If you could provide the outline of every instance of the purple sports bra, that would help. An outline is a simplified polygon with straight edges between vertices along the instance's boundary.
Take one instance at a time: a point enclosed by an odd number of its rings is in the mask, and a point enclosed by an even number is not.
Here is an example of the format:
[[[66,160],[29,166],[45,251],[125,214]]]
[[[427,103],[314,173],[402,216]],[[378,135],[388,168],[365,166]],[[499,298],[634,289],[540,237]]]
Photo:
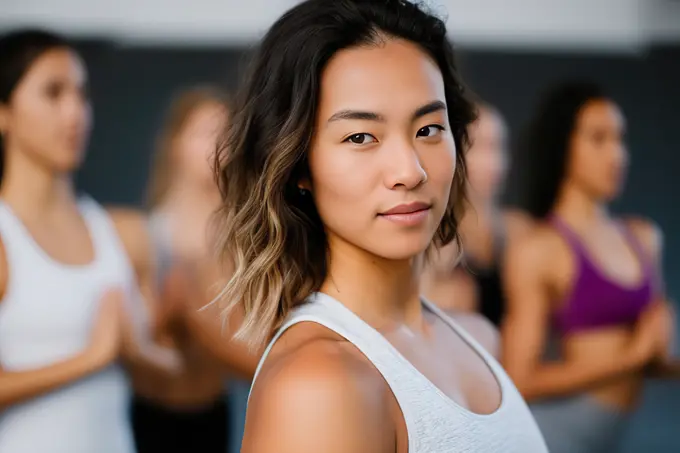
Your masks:
[[[642,264],[642,277],[640,283],[633,286],[624,286],[605,275],[591,259],[581,240],[573,230],[557,217],[552,216],[550,223],[566,241],[572,250],[576,261],[576,275],[571,289],[560,308],[554,315],[554,326],[562,335],[606,326],[631,325],[635,323],[643,310],[652,302],[653,291],[653,269],[640,243],[630,230],[623,224],[621,230]]]

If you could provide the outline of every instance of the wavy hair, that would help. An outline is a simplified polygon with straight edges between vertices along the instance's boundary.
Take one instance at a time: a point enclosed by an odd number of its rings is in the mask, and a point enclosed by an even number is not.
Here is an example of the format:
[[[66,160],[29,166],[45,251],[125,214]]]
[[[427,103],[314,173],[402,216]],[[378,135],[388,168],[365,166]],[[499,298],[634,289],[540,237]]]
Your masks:
[[[526,168],[526,175],[522,178],[520,190],[526,211],[537,219],[544,219],[550,214],[557,200],[567,172],[567,164],[571,149],[571,141],[578,118],[585,105],[592,101],[608,98],[604,90],[597,84],[589,81],[569,80],[550,87],[543,94],[534,113],[519,142],[520,148],[517,153],[522,156],[522,161]]]
[[[233,107],[231,123],[216,156],[216,176],[224,204],[218,213],[218,250],[234,269],[231,279],[218,297],[225,316],[238,305],[242,306],[246,317],[236,337],[255,347],[261,345],[283,321],[291,309],[302,302],[324,282],[327,271],[327,240],[324,227],[311,197],[302,196],[297,186],[299,180],[309,175],[308,155],[314,132],[322,72],[330,59],[340,50],[360,46],[378,46],[387,39],[402,39],[416,44],[436,62],[442,74],[450,124],[457,149],[457,164],[449,203],[432,243],[438,247],[458,239],[458,226],[465,198],[465,172],[464,151],[468,144],[466,128],[476,118],[476,110],[458,74],[451,43],[447,40],[445,23],[416,4],[402,0],[308,0],[288,11],[269,30],[256,53],[243,87],[237,94]]]

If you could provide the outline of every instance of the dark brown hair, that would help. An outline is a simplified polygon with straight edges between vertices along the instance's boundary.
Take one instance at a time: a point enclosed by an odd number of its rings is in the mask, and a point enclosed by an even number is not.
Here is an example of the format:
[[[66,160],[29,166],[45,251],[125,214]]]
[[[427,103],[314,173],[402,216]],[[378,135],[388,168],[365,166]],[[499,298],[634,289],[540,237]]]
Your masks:
[[[322,71],[336,52],[352,47],[379,45],[387,39],[402,39],[416,44],[434,60],[442,73],[448,110],[448,117],[458,152],[456,171],[449,204],[433,242],[438,246],[458,239],[458,225],[465,195],[465,165],[463,157],[467,144],[467,126],[475,119],[475,109],[459,76],[444,22],[412,2],[400,0],[308,0],[291,9],[273,25],[264,38],[234,105],[232,120],[225,141],[218,151],[217,177],[224,203],[220,213],[219,250],[234,266],[234,274],[219,297],[225,314],[240,303],[245,311],[245,322],[236,336],[258,346],[278,327],[291,309],[320,287],[327,275],[327,243],[324,228],[313,201],[299,193],[297,182],[309,174],[307,158],[315,126]]]
[[[42,55],[54,49],[65,48],[73,50],[73,48],[65,39],[60,36],[44,30],[34,29],[24,29],[8,33],[0,38],[0,104],[9,104],[16,88],[33,65]],[[2,135],[5,131],[0,131],[0,182],[3,178],[5,153]]]

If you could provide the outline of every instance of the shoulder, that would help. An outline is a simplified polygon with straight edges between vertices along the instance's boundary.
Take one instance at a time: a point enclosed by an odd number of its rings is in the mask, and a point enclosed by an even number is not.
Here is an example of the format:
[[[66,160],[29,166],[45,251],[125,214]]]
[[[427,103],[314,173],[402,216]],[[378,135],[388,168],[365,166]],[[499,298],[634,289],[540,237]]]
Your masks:
[[[125,238],[130,239],[141,234],[147,237],[148,233],[148,217],[143,211],[131,208],[119,207],[107,207],[106,210],[113,222],[120,235]]]
[[[145,261],[150,258],[150,250],[151,244],[149,232],[148,217],[143,211],[130,208],[118,207],[107,207],[107,211],[115,227],[117,233],[126,251],[133,262]]]
[[[384,422],[389,419],[389,390],[375,369],[347,342],[318,336],[296,347],[288,348],[279,354],[268,357],[254,385],[248,410],[246,435],[244,441],[244,451],[253,452],[346,452],[373,452],[390,451],[389,442],[394,447],[394,438],[390,433],[391,425]]]
[[[444,312],[450,317],[468,333],[487,351],[495,357],[499,356],[499,347],[500,343],[499,332],[495,325],[491,323],[488,319],[481,315],[475,313],[447,310]]]
[[[641,244],[647,253],[656,258],[662,253],[663,243],[663,233],[660,227],[653,220],[637,216],[627,216],[622,218],[622,219],[631,232]]]
[[[565,250],[565,245],[564,240],[552,226],[546,223],[537,223],[531,229],[531,234],[526,234],[511,242],[508,253],[509,259],[513,264],[538,268],[543,266],[548,262],[555,257],[555,254]]]
[[[513,208],[509,208],[502,211],[502,218],[508,238],[513,239],[520,238],[532,230],[536,225],[536,221],[528,214],[518,209]]]

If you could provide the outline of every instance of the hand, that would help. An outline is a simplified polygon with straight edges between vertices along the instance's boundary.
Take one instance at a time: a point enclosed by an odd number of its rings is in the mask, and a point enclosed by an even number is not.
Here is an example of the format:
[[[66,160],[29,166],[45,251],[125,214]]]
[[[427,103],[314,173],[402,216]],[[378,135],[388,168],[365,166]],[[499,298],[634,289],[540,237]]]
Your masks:
[[[664,303],[655,302],[645,309],[636,324],[632,341],[631,357],[635,362],[641,366],[648,365],[660,355],[661,345],[667,335],[669,320],[668,309]]]
[[[100,300],[98,311],[91,333],[90,344],[87,350],[87,354],[93,359],[97,368],[104,367],[113,361],[118,357],[121,347],[121,333],[120,310],[122,306],[123,296],[122,290],[118,289],[111,289],[106,291]]]
[[[175,265],[167,274],[160,289],[158,309],[159,311],[159,323],[164,326],[172,325],[181,320],[182,315],[185,309],[185,301],[188,290],[188,283],[183,270],[180,266]]]

